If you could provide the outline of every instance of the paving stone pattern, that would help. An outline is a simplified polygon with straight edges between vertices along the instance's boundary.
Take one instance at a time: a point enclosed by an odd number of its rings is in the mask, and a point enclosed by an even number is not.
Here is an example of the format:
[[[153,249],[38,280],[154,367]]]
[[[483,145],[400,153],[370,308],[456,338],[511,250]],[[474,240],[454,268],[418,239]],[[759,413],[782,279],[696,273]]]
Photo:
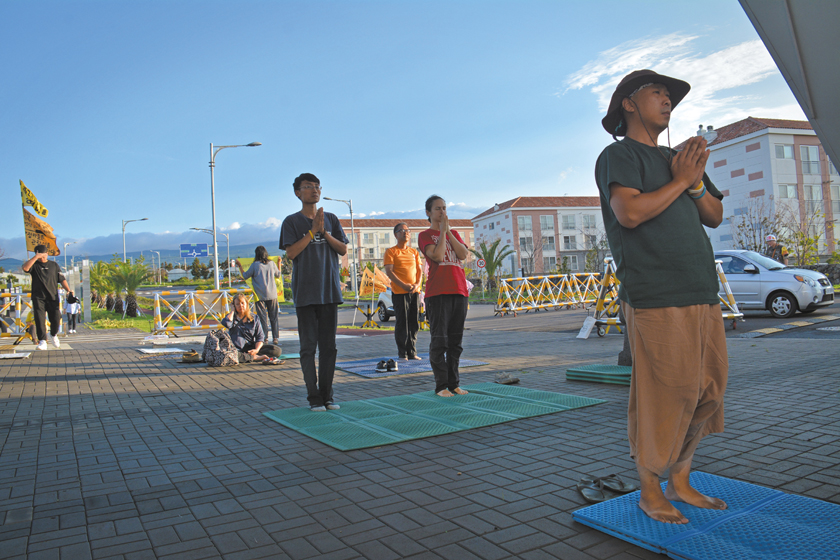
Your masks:
[[[0,363],[0,558],[79,560],[204,559],[397,559],[654,559],[657,555],[571,521],[571,512],[585,504],[573,487],[582,474],[616,474],[636,480],[626,441],[626,387],[565,381],[566,366],[614,362],[623,342],[616,336],[577,341],[571,333],[467,331],[464,357],[490,362],[462,372],[464,384],[492,381],[497,372],[514,372],[527,387],[609,400],[604,405],[377,448],[342,453],[262,417],[262,411],[307,405],[297,360],[278,367],[251,365],[220,369],[176,363],[177,356],[142,356],[134,341],[101,339],[73,344],[73,350],[36,353],[30,359]],[[836,350],[817,340],[729,339],[731,371],[726,400],[727,432],[703,440],[695,466],[708,472],[840,504],[840,372]],[[433,386],[430,372],[376,380],[337,371],[335,389],[338,401],[417,393]],[[393,339],[382,336],[338,340],[340,360],[359,359],[391,352]],[[298,352],[296,343],[284,342],[284,352]],[[420,333],[420,348],[428,345],[428,333]]]

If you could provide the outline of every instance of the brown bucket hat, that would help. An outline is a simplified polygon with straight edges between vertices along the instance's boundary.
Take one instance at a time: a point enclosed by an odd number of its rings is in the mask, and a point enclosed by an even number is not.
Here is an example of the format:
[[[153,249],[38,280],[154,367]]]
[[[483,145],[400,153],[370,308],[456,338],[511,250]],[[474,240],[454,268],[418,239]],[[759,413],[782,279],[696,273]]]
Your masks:
[[[610,134],[616,136],[625,136],[627,129],[620,110],[622,100],[631,94],[642,85],[650,83],[659,83],[664,85],[669,89],[672,110],[686,96],[691,87],[687,82],[659,74],[651,70],[645,69],[634,71],[624,77],[617,86],[612,96],[606,116],[602,120],[603,127]]]

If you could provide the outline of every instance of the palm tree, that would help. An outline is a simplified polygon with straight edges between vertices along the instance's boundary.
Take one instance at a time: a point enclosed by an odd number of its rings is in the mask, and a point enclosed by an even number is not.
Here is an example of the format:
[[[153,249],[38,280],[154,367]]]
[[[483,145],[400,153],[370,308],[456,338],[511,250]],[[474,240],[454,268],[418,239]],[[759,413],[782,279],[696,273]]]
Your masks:
[[[485,241],[481,241],[477,250],[471,248],[471,251],[477,258],[485,261],[485,267],[489,280],[489,286],[491,290],[495,288],[495,278],[497,270],[502,266],[504,258],[516,252],[507,245],[499,250],[499,245],[502,239],[495,239],[488,248]]]
[[[127,263],[117,263],[114,267],[111,277],[116,287],[120,290],[125,289],[127,293],[126,300],[126,315],[132,317],[138,316],[137,310],[136,293],[136,289],[150,277],[151,273],[147,267],[141,262],[131,264]],[[116,311],[122,313],[122,308]],[[119,292],[117,296],[119,299]]]
[[[110,275],[112,270],[109,264],[100,261],[90,268],[91,303],[96,303],[99,308],[105,306],[110,310],[113,306],[113,298],[111,294],[114,290]]]

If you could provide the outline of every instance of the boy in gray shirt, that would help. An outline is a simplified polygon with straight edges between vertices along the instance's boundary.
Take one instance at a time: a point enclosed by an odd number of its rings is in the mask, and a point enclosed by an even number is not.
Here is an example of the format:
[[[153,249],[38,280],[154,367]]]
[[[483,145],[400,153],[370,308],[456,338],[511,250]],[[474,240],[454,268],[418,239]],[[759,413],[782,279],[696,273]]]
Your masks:
[[[274,261],[270,260],[267,249],[261,245],[255,248],[255,259],[247,271],[243,271],[241,263],[237,260],[237,265],[244,279],[251,278],[254,291],[258,299],[255,303],[255,309],[260,321],[263,331],[267,335],[269,331],[268,326],[270,322],[274,345],[278,344],[279,333],[278,318],[278,296],[275,278],[281,277],[281,273]]]
[[[297,177],[293,184],[295,195],[303,202],[301,211],[286,217],[282,224],[279,245],[293,262],[292,289],[297,318],[300,341],[301,366],[307,390],[311,411],[335,410],[341,407],[334,403],[332,387],[336,357],[337,306],[343,302],[340,288],[339,257],[346,254],[348,241],[337,217],[316,206],[320,200],[321,188],[319,179],[314,174],[304,173]],[[315,361],[316,348],[319,352],[319,366],[316,374]]]

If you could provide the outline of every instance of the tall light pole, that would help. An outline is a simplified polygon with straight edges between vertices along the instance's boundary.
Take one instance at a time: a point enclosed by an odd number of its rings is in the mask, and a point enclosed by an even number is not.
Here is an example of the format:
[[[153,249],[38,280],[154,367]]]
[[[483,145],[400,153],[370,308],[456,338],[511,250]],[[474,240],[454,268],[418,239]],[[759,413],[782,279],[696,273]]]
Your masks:
[[[353,215],[352,199],[348,200],[335,199],[327,197],[322,197],[326,200],[342,202],[348,205],[350,213],[351,225],[351,249],[353,253],[353,260],[351,261],[354,269],[351,274],[353,290],[358,300],[357,281],[357,277],[358,265],[355,244],[355,239]]]
[[[161,267],[161,259],[160,252],[152,250],[149,251],[157,254],[158,258],[158,283],[161,283],[160,269]]]
[[[215,193],[214,182],[214,178],[215,158],[217,153],[223,149],[227,148],[244,147],[250,147],[261,146],[261,142],[254,142],[244,145],[235,145],[217,146],[214,152],[214,146],[212,142],[210,145],[211,160],[209,165],[211,170],[211,194],[212,216],[212,228],[214,251],[214,255],[216,271],[218,271],[218,255],[216,235]],[[214,285],[216,290],[219,290],[219,283],[218,274],[214,274]]]
[[[141,218],[143,219],[122,220],[122,230],[123,244],[124,262],[127,262],[126,255],[125,232],[126,225],[129,223],[139,221],[145,221],[149,218]]]
[[[217,232],[220,234],[225,236],[226,240],[227,254],[228,270],[229,290],[231,287],[231,269],[229,249],[229,235],[223,232]],[[213,231],[207,229],[199,228],[190,228],[190,229],[204,232],[212,235]],[[215,266],[214,273],[218,278],[219,265],[217,260]],[[215,235],[214,237],[214,244],[215,242]]]
[[[64,270],[67,271],[67,257],[66,250],[68,245],[78,243],[76,242],[65,242],[64,245],[64,259],[65,265]]]

